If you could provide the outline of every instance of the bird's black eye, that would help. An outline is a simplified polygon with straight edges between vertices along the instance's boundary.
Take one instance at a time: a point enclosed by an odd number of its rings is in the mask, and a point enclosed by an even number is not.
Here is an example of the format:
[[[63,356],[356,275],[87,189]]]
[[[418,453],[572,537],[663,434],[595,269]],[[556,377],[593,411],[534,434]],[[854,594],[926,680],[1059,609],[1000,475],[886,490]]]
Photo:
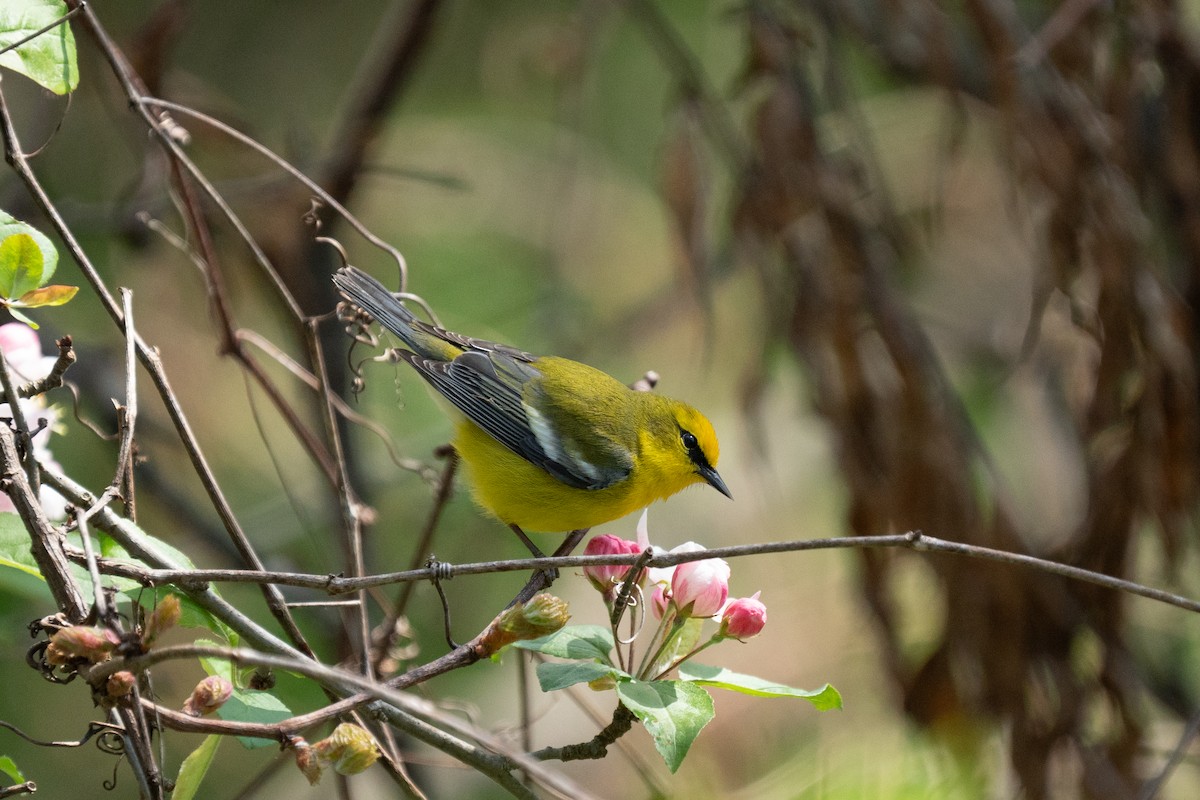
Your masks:
[[[681,433],[681,440],[684,446],[689,452],[693,452],[699,448],[699,443],[695,436],[686,430]]]

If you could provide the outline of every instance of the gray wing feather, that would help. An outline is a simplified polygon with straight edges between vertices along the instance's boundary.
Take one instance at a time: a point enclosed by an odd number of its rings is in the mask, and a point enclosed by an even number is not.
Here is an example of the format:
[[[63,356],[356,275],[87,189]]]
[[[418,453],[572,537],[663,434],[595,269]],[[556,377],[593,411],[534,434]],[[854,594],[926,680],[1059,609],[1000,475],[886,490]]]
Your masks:
[[[523,397],[516,387],[542,375],[535,368],[518,357],[496,351],[469,350],[449,362],[427,359],[404,351],[400,351],[416,370],[471,421],[515,453],[545,470],[562,483],[580,489],[601,489],[627,477],[629,467],[601,470],[560,444],[556,434],[545,430],[546,422],[538,417],[539,431],[535,429]],[[503,380],[501,373],[506,374],[510,381]]]

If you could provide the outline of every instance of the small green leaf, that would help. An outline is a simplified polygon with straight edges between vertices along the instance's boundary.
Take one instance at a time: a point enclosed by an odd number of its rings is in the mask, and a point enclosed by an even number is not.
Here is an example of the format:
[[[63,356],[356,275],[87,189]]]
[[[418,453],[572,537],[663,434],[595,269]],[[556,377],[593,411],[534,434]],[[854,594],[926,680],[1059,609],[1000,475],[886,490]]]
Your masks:
[[[211,734],[194,750],[183,760],[176,781],[174,789],[171,795],[172,800],[191,800],[196,796],[201,783],[213,761],[222,736]]]
[[[18,321],[22,322],[29,326],[35,330],[39,330],[39,325],[26,315],[11,307],[7,308],[12,317]]]
[[[14,305],[25,307],[61,306],[73,298],[79,292],[79,287],[66,285],[49,285],[29,291],[10,303],[10,307]]]
[[[539,684],[543,692],[549,692],[607,677],[611,677],[616,680],[627,680],[631,678],[628,674],[614,667],[592,661],[573,661],[571,662],[544,662],[537,665],[536,672]]]
[[[0,771],[9,777],[14,784],[24,783],[26,779],[13,760],[7,756],[0,756]]]
[[[11,300],[37,288],[42,281],[44,265],[42,253],[33,237],[26,233],[15,233],[0,241],[0,295]]]
[[[704,689],[693,683],[682,681],[629,681],[618,683],[616,691],[623,705],[636,715],[653,739],[656,748],[672,773],[676,772],[699,732],[715,715],[712,699]]]
[[[680,679],[702,685],[707,685],[762,697],[789,697],[806,699],[821,711],[842,708],[842,700],[839,692],[828,683],[816,690],[803,690],[775,683],[753,676],[738,673],[722,668],[686,662],[679,667],[678,671]]]
[[[55,273],[58,260],[58,253],[54,245],[48,237],[36,228],[26,223],[20,221],[3,211],[0,211],[0,242],[11,235],[21,233],[31,236],[37,244],[42,254],[43,262],[42,283],[48,282]]]
[[[599,659],[607,663],[614,644],[610,629],[599,626],[590,625],[566,626],[547,636],[536,639],[516,642],[511,646],[558,657],[581,660]]]
[[[232,696],[216,713],[224,720],[250,722],[267,725],[272,725],[292,716],[290,709],[275,696],[265,691],[240,689],[235,686]],[[274,740],[251,737],[237,737],[243,746],[249,749],[264,747],[278,743]]]
[[[64,22],[13,49],[0,55],[0,65],[26,76],[45,88],[57,94],[65,94],[77,88],[79,78],[74,37],[69,24]],[[0,3],[0,48],[16,43],[61,18],[66,12],[65,3],[60,0],[23,0],[19,2]]]

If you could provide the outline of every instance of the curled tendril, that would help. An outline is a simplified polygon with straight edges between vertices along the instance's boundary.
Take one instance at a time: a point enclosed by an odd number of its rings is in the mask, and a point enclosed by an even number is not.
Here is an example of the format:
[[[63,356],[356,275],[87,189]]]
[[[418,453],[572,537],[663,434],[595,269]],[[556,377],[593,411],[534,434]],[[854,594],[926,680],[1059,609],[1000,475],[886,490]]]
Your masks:
[[[111,735],[120,737],[122,729],[109,723],[94,721],[90,722],[86,733],[77,741],[46,741],[35,738],[8,722],[0,719],[0,726],[12,732],[21,738],[35,745],[43,747],[62,747],[69,748],[80,747],[98,735]]]
[[[118,771],[121,761],[119,760],[113,763],[113,769],[111,777],[103,782],[102,785],[106,791],[114,791],[118,783]]]
[[[107,754],[117,756],[124,756],[125,752],[125,746],[124,739],[120,732],[109,727],[102,731],[96,740],[96,746],[98,750]]]
[[[620,644],[627,645],[636,640],[644,628],[647,617],[645,611],[644,594],[639,584],[633,583],[625,604],[625,609],[633,611],[637,619],[636,629],[631,634],[628,640],[618,637]]]

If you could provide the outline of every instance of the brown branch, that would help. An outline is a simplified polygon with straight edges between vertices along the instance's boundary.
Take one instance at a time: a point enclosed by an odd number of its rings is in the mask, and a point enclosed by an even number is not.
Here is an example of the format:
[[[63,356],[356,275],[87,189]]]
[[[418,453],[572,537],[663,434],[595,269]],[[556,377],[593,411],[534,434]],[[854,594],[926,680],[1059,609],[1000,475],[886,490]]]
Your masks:
[[[59,354],[51,370],[44,378],[26,383],[17,388],[18,395],[23,398],[30,398],[47,392],[63,385],[63,377],[69,367],[75,363],[77,359],[70,336],[65,336],[55,341],[59,349]]]
[[[542,761],[551,760],[568,761],[590,759],[600,759],[607,756],[607,749],[630,730],[637,717],[623,705],[618,703],[610,723],[600,731],[590,741],[559,747],[547,747],[530,753],[531,757]]]

